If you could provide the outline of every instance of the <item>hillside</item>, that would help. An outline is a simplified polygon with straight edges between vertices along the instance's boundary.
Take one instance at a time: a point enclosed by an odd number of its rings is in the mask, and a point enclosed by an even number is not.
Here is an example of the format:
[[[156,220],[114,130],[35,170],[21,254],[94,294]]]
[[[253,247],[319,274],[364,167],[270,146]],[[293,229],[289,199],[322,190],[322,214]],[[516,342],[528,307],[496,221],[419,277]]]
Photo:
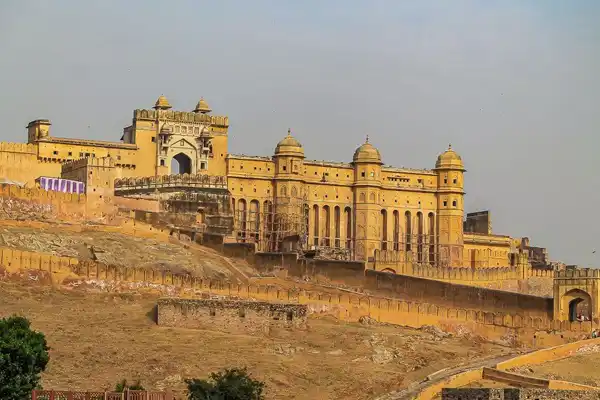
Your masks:
[[[175,240],[165,241],[149,238],[142,238],[115,232],[106,232],[94,230],[70,230],[63,226],[48,224],[39,227],[15,226],[4,226],[0,228],[0,246],[86,260],[95,258],[100,262],[113,265],[154,268],[176,272],[186,272],[198,277],[213,279],[231,279],[240,277],[238,270],[242,270],[244,274],[251,276],[255,272],[246,265],[236,261],[227,259],[211,249],[192,243],[180,243]]]
[[[92,293],[75,289],[61,290],[43,286],[41,282],[5,281],[0,283],[1,317],[17,313],[29,317],[35,329],[45,332],[51,348],[51,361],[43,379],[44,388],[67,389],[98,389],[111,387],[120,379],[140,379],[146,387],[182,389],[184,377],[205,377],[210,371],[229,366],[248,366],[254,374],[268,382],[268,399],[368,399],[385,392],[401,388],[438,370],[483,357],[491,357],[509,351],[505,347],[465,338],[445,338],[443,334],[390,326],[366,326],[356,323],[344,323],[328,318],[310,318],[308,331],[301,333],[281,329],[273,331],[269,336],[250,336],[237,332],[224,333],[159,327],[148,317],[157,298],[149,295]]]

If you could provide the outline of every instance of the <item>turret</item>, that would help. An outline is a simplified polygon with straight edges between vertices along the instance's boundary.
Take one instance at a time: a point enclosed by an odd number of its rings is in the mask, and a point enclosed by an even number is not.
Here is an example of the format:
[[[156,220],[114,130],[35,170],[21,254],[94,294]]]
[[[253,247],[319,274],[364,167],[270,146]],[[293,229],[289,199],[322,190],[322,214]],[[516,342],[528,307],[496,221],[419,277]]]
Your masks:
[[[32,143],[40,139],[46,138],[50,136],[50,128],[51,124],[49,120],[45,119],[38,119],[33,121],[32,121],[27,125],[28,135],[28,142]]]
[[[466,171],[461,157],[449,145],[448,149],[437,157],[435,169],[438,175],[437,201],[438,211],[438,223],[439,251],[441,263],[450,266],[463,267],[463,227],[464,205],[464,183],[463,178]]]
[[[355,177],[353,186],[355,203],[354,207],[355,213],[355,255],[357,260],[372,261],[375,255],[375,251],[380,248],[381,239],[379,236],[379,230],[372,228],[380,225],[381,221],[379,220],[381,213],[380,197],[381,183],[381,171],[382,161],[380,153],[369,141],[368,135],[365,143],[356,149],[353,157],[354,175]]]
[[[302,174],[304,155],[304,151],[300,142],[291,135],[291,130],[288,130],[287,136],[278,143],[275,149],[273,160],[275,161],[275,178],[291,178]]]

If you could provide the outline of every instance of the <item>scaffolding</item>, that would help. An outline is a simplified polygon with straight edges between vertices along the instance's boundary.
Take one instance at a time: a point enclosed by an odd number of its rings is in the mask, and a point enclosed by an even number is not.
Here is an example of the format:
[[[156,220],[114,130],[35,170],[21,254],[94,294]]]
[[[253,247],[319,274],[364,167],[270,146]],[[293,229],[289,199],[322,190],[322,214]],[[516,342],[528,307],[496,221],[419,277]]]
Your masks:
[[[252,243],[256,246],[256,252],[296,252],[306,249],[308,225],[308,208],[305,197],[276,198],[274,202],[270,200],[253,200],[248,203],[242,198],[234,206],[234,232],[237,242]]]

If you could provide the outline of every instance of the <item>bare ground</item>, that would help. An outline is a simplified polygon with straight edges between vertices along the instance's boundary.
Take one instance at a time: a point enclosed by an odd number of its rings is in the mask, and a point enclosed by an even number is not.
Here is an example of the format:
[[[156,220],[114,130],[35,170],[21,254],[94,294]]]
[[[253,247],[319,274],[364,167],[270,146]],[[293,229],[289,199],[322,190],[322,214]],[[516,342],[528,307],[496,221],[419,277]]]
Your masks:
[[[205,377],[211,372],[224,367],[247,366],[255,376],[267,382],[268,399],[369,399],[388,392],[404,388],[438,370],[504,354],[510,350],[499,345],[453,337],[445,338],[435,333],[392,326],[365,325],[341,322],[331,318],[310,318],[308,331],[302,332],[279,329],[266,336],[251,336],[236,332],[225,334],[210,330],[204,331],[158,327],[149,316],[157,298],[150,295],[93,293],[83,291],[58,289],[45,286],[40,282],[5,281],[0,283],[0,315],[23,314],[31,320],[34,328],[44,332],[51,348],[51,361],[43,377],[44,388],[88,390],[111,388],[120,379],[139,380],[147,387],[181,389],[185,386],[182,380],[187,377]]]

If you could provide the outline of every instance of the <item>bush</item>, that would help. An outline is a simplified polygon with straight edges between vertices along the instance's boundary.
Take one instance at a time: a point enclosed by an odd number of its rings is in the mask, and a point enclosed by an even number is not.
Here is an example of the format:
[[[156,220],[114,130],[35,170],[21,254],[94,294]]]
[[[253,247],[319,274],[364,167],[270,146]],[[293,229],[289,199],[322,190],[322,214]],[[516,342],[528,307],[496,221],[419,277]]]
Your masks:
[[[141,384],[139,380],[135,383],[133,385],[129,385],[126,379],[123,379],[123,380],[115,385],[115,392],[121,393],[125,391],[126,390],[136,390],[143,391],[145,390],[143,386]]]
[[[45,369],[49,359],[47,342],[43,333],[31,330],[29,321],[25,317],[14,316],[0,319],[0,399],[7,400],[21,400],[30,399],[32,390],[39,388],[40,375]]]
[[[263,393],[264,383],[254,379],[249,375],[245,369],[232,368],[219,372],[211,374],[208,380],[194,379],[190,379],[186,380],[189,394],[189,400],[264,400]]]

